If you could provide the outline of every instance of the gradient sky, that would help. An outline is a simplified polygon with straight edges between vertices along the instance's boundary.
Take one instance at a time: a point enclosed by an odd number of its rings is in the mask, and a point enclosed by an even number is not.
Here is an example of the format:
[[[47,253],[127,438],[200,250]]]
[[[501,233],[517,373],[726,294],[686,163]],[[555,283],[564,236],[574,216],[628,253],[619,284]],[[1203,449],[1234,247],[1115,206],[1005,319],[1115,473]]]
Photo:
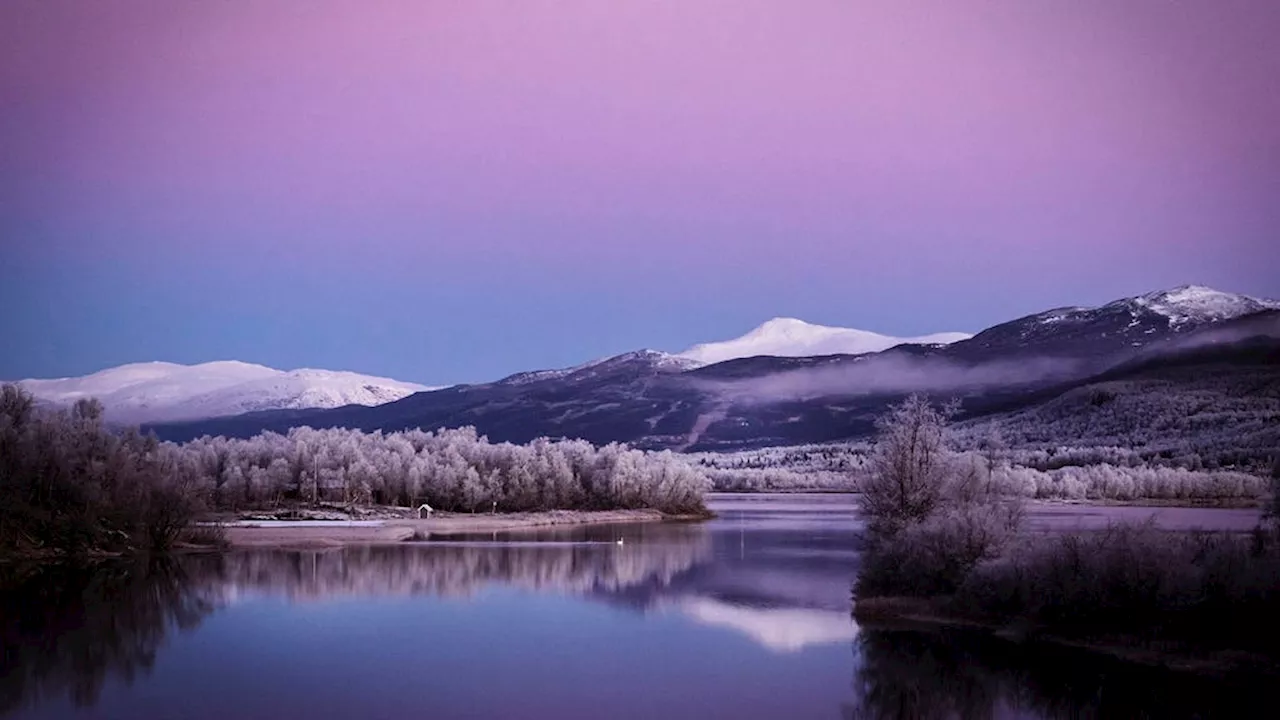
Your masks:
[[[1041,0],[902,2],[699,0],[324,1],[4,0],[0,19],[0,378],[81,374],[121,363],[158,359],[189,363],[232,358],[278,366],[347,369],[434,384],[486,380],[519,370],[562,366],[643,346],[676,351],[696,342],[736,336],[774,315],[903,335],[980,328],[1053,306],[1089,304],[1190,282],[1256,295],[1280,297],[1280,8],[1275,0]]]

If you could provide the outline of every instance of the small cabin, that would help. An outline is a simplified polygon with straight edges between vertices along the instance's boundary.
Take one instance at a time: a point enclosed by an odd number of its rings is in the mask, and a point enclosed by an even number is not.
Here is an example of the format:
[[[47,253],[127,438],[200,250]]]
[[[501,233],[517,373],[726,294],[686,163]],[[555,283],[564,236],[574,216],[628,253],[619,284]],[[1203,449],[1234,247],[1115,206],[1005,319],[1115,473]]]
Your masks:
[[[434,510],[430,505],[424,503],[418,507],[418,513],[419,519],[423,519],[431,517]]]

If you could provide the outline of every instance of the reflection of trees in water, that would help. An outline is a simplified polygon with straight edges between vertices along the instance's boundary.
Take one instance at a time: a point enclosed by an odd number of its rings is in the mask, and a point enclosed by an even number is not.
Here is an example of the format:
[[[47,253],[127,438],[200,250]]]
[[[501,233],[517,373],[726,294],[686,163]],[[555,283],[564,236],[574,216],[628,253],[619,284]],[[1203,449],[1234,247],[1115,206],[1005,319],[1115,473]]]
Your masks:
[[[192,628],[240,592],[264,592],[298,598],[317,598],[340,595],[425,594],[447,596],[465,595],[493,582],[534,590],[580,593],[615,590],[642,583],[669,583],[673,577],[708,556],[709,546],[704,535],[670,536],[669,541],[628,545],[450,545],[410,544],[376,547],[354,547],[325,552],[256,551],[192,556],[146,564],[104,564],[91,568],[45,566],[23,570],[0,564],[0,715],[34,702],[68,696],[77,706],[93,705],[109,676],[129,681],[150,670],[171,630]]]
[[[704,536],[690,536],[687,542],[648,543],[624,546],[604,545],[560,545],[531,543],[526,545],[477,545],[415,544],[357,547],[326,551],[263,551],[230,553],[223,560],[227,585],[238,591],[250,590],[301,598],[320,598],[337,595],[423,594],[441,596],[465,596],[488,584],[499,583],[537,591],[580,593],[617,590],[645,583],[668,584],[674,576],[709,556],[709,544]]]
[[[1053,718],[1108,717],[1166,717],[1251,716],[1250,708],[1265,707],[1270,691],[1266,680],[1229,682],[1134,665],[1083,651],[1018,645],[966,632],[925,632],[870,630],[863,627],[853,649],[860,658],[853,684],[858,699],[845,713],[848,718],[990,718],[1018,714]]]
[[[67,696],[79,707],[93,704],[109,674],[129,682],[138,675],[149,671],[171,628],[191,629],[218,606],[217,589],[197,578],[207,577],[209,558],[193,558],[183,566],[165,561],[100,565],[89,569],[54,566],[23,568],[0,565],[0,713],[9,713],[30,702]]]

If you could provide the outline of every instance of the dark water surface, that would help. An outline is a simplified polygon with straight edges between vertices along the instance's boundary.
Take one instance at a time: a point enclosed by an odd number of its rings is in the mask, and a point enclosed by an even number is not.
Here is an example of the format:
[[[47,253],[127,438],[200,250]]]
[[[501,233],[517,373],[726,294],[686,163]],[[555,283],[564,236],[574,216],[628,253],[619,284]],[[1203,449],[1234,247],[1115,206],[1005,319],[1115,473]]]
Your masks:
[[[850,617],[850,584],[857,567],[852,502],[845,496],[717,496],[711,505],[721,516],[710,523],[606,526],[313,552],[249,551],[217,556],[190,556],[165,565],[104,567],[91,573],[52,569],[0,578],[0,716],[20,718],[643,718],[1264,717],[1270,690],[1176,677],[1076,654],[1025,648],[958,634],[858,630]]]

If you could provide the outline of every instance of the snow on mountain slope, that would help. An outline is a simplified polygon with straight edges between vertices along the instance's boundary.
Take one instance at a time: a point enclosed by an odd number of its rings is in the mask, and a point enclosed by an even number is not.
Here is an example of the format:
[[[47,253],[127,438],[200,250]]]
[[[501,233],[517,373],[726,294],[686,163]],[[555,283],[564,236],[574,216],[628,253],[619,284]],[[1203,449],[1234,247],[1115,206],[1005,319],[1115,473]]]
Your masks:
[[[1216,324],[1267,310],[1280,309],[1280,302],[1219,291],[1196,285],[1186,285],[1169,289],[1120,299],[1095,307],[1062,307],[1023,317],[987,328],[971,339],[948,348],[950,355],[972,361],[1025,356],[1104,359],[1119,351],[1128,351]]]
[[[505,385],[522,385],[542,381],[582,375],[593,370],[606,370],[627,364],[643,364],[660,371],[679,372],[701,366],[703,363],[683,356],[649,349],[645,349],[601,358],[571,367],[521,372],[501,379],[498,383]]]
[[[283,371],[259,365],[234,361],[221,361],[188,366],[164,362],[138,363],[116,367],[81,377],[23,380],[18,383],[40,400],[57,405],[70,405],[80,398],[95,397],[104,404],[108,418],[120,422],[140,423],[215,417],[269,409],[329,408],[352,404],[376,405],[400,399],[414,393],[434,389],[427,386],[348,372],[307,369]]]
[[[695,345],[678,356],[708,365],[736,358],[762,356],[801,357],[840,354],[856,354],[882,351],[900,344],[948,344],[970,338],[970,334],[957,332],[939,333],[922,337],[906,338],[893,337],[862,330],[816,325],[792,318],[775,318],[766,322],[745,335],[732,340]]]
[[[1171,324],[1178,325],[1189,322],[1201,323],[1228,320],[1265,310],[1280,309],[1280,301],[1269,300],[1219,291],[1205,286],[1195,285],[1185,285],[1169,290],[1151,293],[1133,298],[1117,301],[1138,306],[1168,317]]]

